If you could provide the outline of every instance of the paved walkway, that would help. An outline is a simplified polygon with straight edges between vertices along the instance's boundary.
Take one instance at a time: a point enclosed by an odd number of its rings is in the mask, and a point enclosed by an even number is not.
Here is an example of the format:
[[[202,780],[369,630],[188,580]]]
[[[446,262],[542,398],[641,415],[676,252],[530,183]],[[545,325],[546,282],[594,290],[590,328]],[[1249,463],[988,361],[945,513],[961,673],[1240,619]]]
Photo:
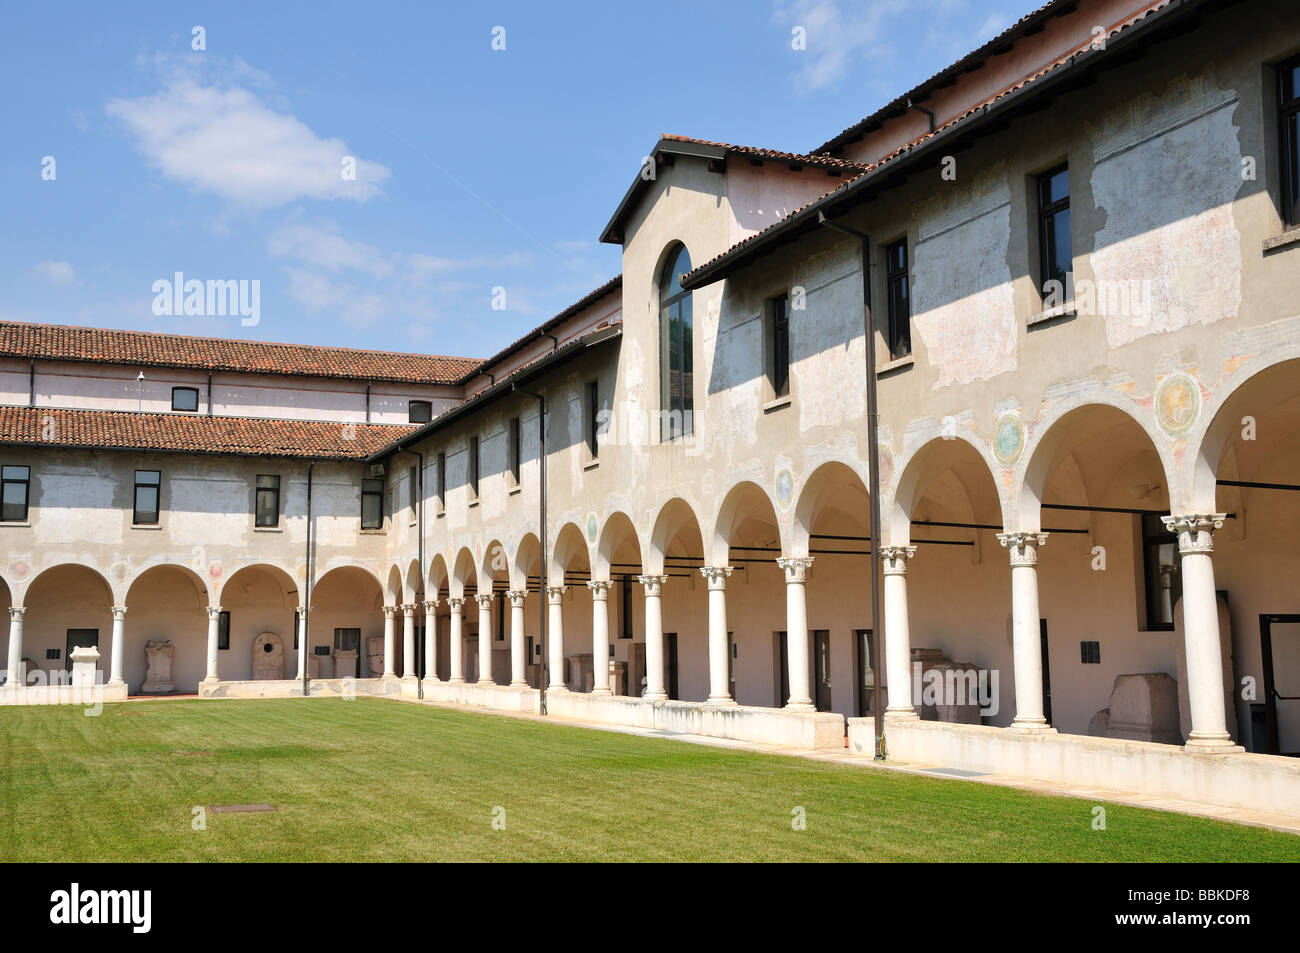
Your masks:
[[[1098,787],[1062,784],[1002,775],[978,774],[953,767],[880,761],[845,750],[814,750],[791,748],[661,730],[614,725],[526,713],[512,712],[389,695],[393,700],[447,709],[517,718],[751,752],[795,757],[865,768],[1016,788],[1033,792],[1179,813],[1251,826],[1259,826],[1300,835],[1300,817],[1276,813],[1253,811]]]

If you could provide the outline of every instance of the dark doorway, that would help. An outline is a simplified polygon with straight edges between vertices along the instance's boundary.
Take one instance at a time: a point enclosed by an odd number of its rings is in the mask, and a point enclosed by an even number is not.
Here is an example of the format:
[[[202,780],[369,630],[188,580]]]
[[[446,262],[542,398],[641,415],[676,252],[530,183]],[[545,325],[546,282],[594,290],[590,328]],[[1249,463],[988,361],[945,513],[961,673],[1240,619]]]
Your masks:
[[[855,633],[854,645],[856,657],[855,670],[857,674],[856,683],[856,702],[855,709],[858,717],[864,717],[873,714],[873,705],[876,683],[872,662],[872,647],[873,635],[871,629],[857,629]]]
[[[774,667],[777,673],[777,695],[775,707],[783,707],[788,703],[790,696],[790,686],[788,662],[788,640],[786,631],[779,631],[775,633],[774,650],[776,657],[774,661]]]
[[[98,649],[99,645],[99,634],[98,629],[68,629],[66,633],[65,666],[65,670],[70,672],[72,664],[71,656],[74,649],[80,647],[92,647]]]
[[[665,633],[667,673],[667,692],[670,700],[679,700],[679,690],[678,639],[677,633]]]
[[[728,632],[727,636],[728,648],[728,692],[731,698],[738,702],[736,694],[736,673],[737,649],[733,632]]]
[[[1042,663],[1042,685],[1043,707],[1046,722],[1049,726],[1053,723],[1051,701],[1051,688],[1047,623],[1046,619],[1040,619],[1040,651]]]
[[[1266,732],[1267,746],[1263,748],[1252,737],[1252,748],[1269,753],[1295,757],[1300,755],[1300,614],[1260,614],[1260,622],[1264,683]]]
[[[832,706],[831,681],[830,632],[826,630],[814,630],[815,690],[815,706],[818,711],[830,711]]]

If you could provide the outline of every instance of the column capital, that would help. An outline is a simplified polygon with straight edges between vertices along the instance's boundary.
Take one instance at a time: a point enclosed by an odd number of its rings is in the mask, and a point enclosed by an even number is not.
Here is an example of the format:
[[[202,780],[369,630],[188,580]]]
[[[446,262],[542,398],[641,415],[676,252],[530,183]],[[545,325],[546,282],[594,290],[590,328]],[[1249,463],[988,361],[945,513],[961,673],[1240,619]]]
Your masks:
[[[10,619],[16,621],[21,621],[27,607],[19,606],[11,606],[9,609]]]
[[[381,608],[386,619],[394,619],[399,606],[392,605],[386,605]]]
[[[1213,551],[1212,532],[1221,528],[1227,518],[1226,514],[1189,514],[1165,516],[1160,518],[1168,530],[1178,536],[1179,550],[1181,555],[1196,554],[1208,554]]]
[[[206,609],[209,620],[215,620],[219,619],[220,614],[223,610],[220,605],[209,605]]]
[[[454,613],[461,613],[465,601],[464,597],[448,597],[447,601],[450,611]]]
[[[592,580],[585,583],[592,592],[593,599],[599,601],[603,601],[607,599],[609,589],[611,585],[611,580]]]
[[[904,575],[906,571],[906,562],[916,554],[916,545],[892,546],[881,547],[878,552],[879,556],[882,561],[884,575]]]
[[[479,593],[473,596],[480,609],[490,609],[495,595],[491,593]]]
[[[523,608],[527,594],[527,590],[508,590],[505,594],[510,601],[513,608]]]
[[[440,597],[435,597],[431,599],[425,599],[421,604],[425,611],[436,611],[437,608],[440,601]]]
[[[808,571],[813,563],[815,557],[809,556],[782,556],[775,559],[779,567],[784,571],[787,584],[801,584],[806,582]]]
[[[707,582],[709,590],[721,590],[725,589],[727,577],[731,575],[734,570],[733,566],[705,566],[700,568],[700,572]]]
[[[406,617],[413,618],[417,607],[414,603],[409,604],[404,604],[400,607],[405,618]]]
[[[562,585],[560,586],[548,586],[545,590],[549,605],[559,605],[563,596],[567,591],[567,586]]]
[[[122,621],[127,611],[127,606],[112,606],[111,611],[114,621]]]
[[[656,575],[651,574],[647,575],[638,575],[637,580],[642,585],[647,596],[657,597],[661,595],[663,585],[666,583],[669,577],[665,574]]]
[[[1044,532],[1012,532],[996,534],[999,542],[1008,549],[1012,567],[1032,567],[1037,565],[1037,549],[1046,543],[1048,534]]]
[[[299,621],[307,614],[307,610],[306,606],[300,605],[295,608],[295,614]]]

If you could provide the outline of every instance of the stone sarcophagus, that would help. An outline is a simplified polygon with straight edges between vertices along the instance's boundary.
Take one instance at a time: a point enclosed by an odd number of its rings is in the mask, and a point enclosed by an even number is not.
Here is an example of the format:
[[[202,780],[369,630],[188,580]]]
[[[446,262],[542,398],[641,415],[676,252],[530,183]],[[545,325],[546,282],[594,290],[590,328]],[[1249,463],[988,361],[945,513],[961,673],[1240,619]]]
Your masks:
[[[171,640],[151,640],[146,643],[147,669],[146,677],[141,689],[141,694],[165,694],[173,691],[172,668],[174,647]]]
[[[252,680],[279,680],[285,678],[284,669],[285,661],[282,641],[276,633],[264,632],[257,636],[253,643],[252,652]]]
[[[1095,736],[1182,745],[1183,739],[1180,728],[1178,683],[1165,672],[1120,675],[1116,677],[1109,700],[1109,707],[1096,713],[1089,723],[1089,734]]]
[[[370,675],[374,677],[382,677],[384,673],[384,638],[381,634],[367,637],[367,658]]]

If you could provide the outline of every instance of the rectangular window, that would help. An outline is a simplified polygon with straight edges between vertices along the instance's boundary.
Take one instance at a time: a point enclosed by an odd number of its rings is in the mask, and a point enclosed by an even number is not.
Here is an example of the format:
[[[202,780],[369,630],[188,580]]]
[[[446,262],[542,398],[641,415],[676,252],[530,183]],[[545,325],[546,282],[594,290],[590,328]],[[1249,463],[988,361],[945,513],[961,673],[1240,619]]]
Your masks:
[[[907,242],[905,238],[885,246],[888,332],[887,344],[892,358],[904,357],[911,353],[910,338],[910,298]]]
[[[1081,656],[1081,664],[1100,664],[1100,650],[1099,641],[1094,641],[1086,640],[1080,642]]]
[[[224,610],[219,612],[218,623],[218,650],[230,650],[230,612]]]
[[[415,465],[408,468],[408,503],[410,511],[410,522],[415,523],[417,516],[417,506],[419,498],[419,478],[418,469]]]
[[[1281,171],[1283,202],[1283,217],[1287,226],[1300,226],[1300,56],[1281,65],[1278,69],[1278,94]]]
[[[160,471],[150,470],[135,470],[133,525],[155,525],[159,523],[160,498]]]
[[[468,470],[468,484],[470,492],[470,501],[478,500],[479,492],[480,460],[479,437],[470,437],[467,466]]]
[[[441,452],[437,454],[436,468],[437,470],[437,502],[439,516],[445,511],[446,495],[446,457],[445,453]]]
[[[431,402],[424,400],[411,400],[408,404],[408,422],[416,424],[421,424],[430,422],[432,415]]]
[[[587,443],[591,458],[598,458],[599,448],[598,440],[600,431],[599,409],[599,395],[598,382],[591,381],[586,384],[587,424]]]
[[[680,292],[661,302],[660,315],[661,391],[661,440],[668,441],[693,434],[693,322],[692,299],[690,293]]]
[[[1037,199],[1039,230],[1040,272],[1040,292],[1045,299],[1052,298],[1063,304],[1069,283],[1068,276],[1072,269],[1072,245],[1070,227],[1069,174],[1067,165],[1062,165],[1037,177]]]
[[[28,518],[30,474],[30,466],[2,466],[2,512],[0,518],[5,522],[26,522]]]
[[[1166,529],[1158,513],[1143,513],[1141,518],[1146,600],[1147,630],[1172,630],[1174,626],[1173,609],[1181,595],[1180,563],[1176,536]]]
[[[172,410],[180,412],[197,412],[199,401],[199,392],[197,388],[189,387],[172,387]]]
[[[362,480],[361,507],[361,529],[381,529],[383,524],[383,510],[384,480],[367,478]]]
[[[255,526],[260,528],[277,527],[279,522],[280,504],[280,477],[276,475],[269,475],[259,474],[256,478]]]
[[[340,651],[359,651],[361,628],[334,628],[334,649]]]
[[[789,298],[787,293],[770,300],[771,313],[769,330],[770,336],[768,347],[770,358],[769,375],[773,399],[789,395],[790,348],[789,343]]]
[[[510,475],[512,487],[519,485],[520,481],[522,448],[521,443],[521,429],[520,418],[510,418],[509,424],[508,469]]]
[[[621,617],[621,628],[619,637],[623,639],[633,639],[632,598],[632,578],[626,575],[621,577],[620,599]]]
[[[506,600],[504,592],[498,592],[496,596],[497,609],[496,614],[496,630],[495,637],[496,641],[504,641],[505,637]]]

